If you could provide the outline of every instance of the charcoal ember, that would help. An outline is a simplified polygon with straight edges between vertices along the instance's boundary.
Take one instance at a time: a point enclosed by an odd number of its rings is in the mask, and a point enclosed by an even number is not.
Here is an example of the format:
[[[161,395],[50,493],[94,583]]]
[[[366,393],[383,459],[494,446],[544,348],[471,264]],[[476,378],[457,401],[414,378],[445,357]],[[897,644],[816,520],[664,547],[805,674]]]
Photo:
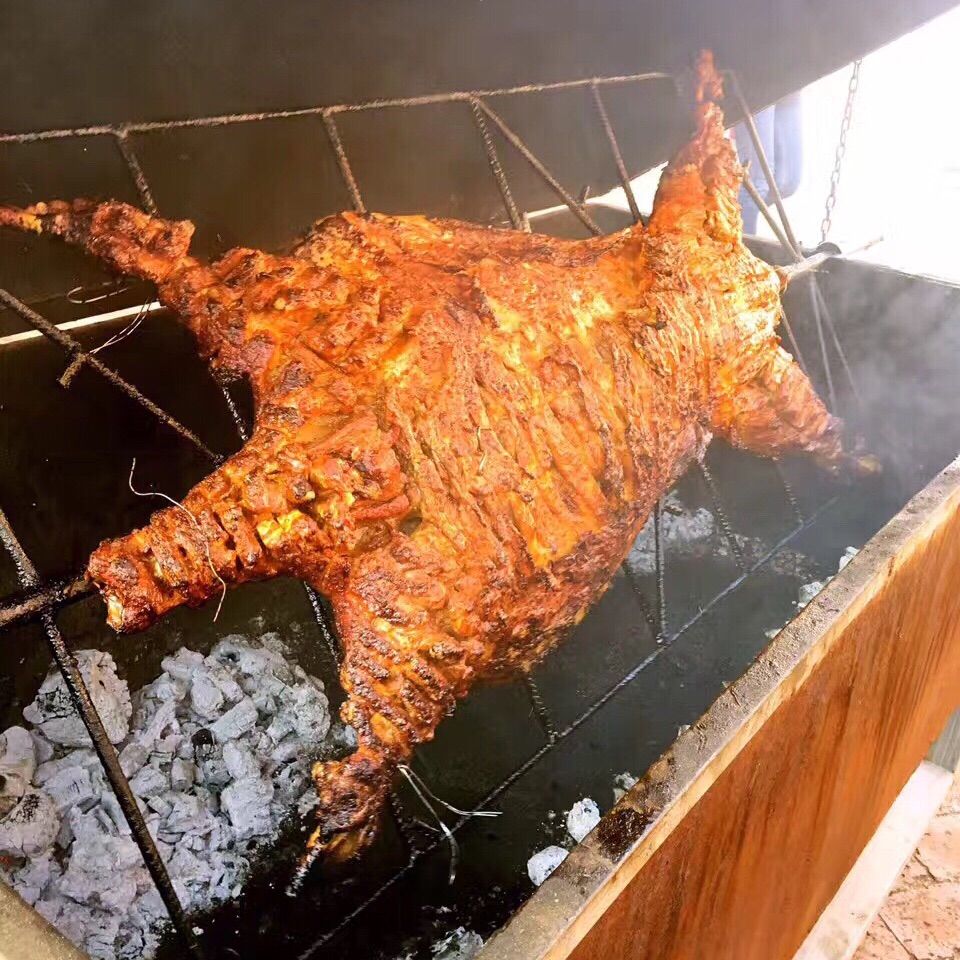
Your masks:
[[[35,730],[31,730],[30,735],[34,745],[37,764],[43,763],[52,758],[54,751],[54,747],[48,740]]]
[[[222,690],[214,682],[205,670],[204,672],[195,673],[191,681],[189,695],[191,708],[196,715],[208,720],[213,720],[219,716],[226,699]]]
[[[614,778],[613,795],[615,803],[619,802],[622,798],[637,782],[637,778],[628,772],[624,772],[615,776]]]
[[[50,885],[60,877],[62,870],[50,851],[42,855],[32,858],[14,874],[12,881],[21,897],[30,905],[35,904],[41,897]]]
[[[166,701],[156,702],[156,707],[149,712],[149,720],[136,738],[147,750],[152,750],[157,742],[161,740],[166,734],[179,727],[176,719],[177,703],[173,701]]]
[[[186,684],[191,681],[193,674],[204,661],[204,657],[200,654],[185,647],[180,647],[174,655],[166,657],[161,661],[162,668],[173,680]]]
[[[76,653],[77,664],[112,743],[119,743],[127,736],[132,712],[132,706],[127,684],[118,676],[113,658],[107,653],[94,650],[81,650]],[[45,678],[35,699],[23,711],[24,719],[37,727],[47,740],[66,746],[86,746],[90,741],[82,720],[71,702],[65,682],[59,672],[51,672]]]
[[[95,752],[91,749],[77,749],[53,758],[38,765],[34,774],[33,781],[35,785],[42,786],[50,779],[58,774],[62,770],[77,766],[81,766],[90,769],[99,765],[99,760]]]
[[[8,855],[30,857],[44,854],[53,844],[60,827],[60,817],[53,801],[45,792],[31,788],[25,791],[16,804],[0,822],[0,852]]]
[[[149,754],[148,748],[141,741],[134,740],[125,745],[119,754],[119,760],[122,771],[129,778],[139,771],[147,761]]]
[[[480,935],[461,926],[452,931],[431,945],[431,960],[473,960],[485,943]]]
[[[214,656],[209,656],[204,659],[202,668],[211,681],[220,689],[226,702],[230,704],[236,703],[243,697],[245,692],[232,674],[231,670],[224,665]]]
[[[196,768],[194,763],[188,760],[182,759],[179,756],[172,760],[170,776],[171,789],[175,791],[182,792],[186,790],[195,782],[196,776]]]
[[[255,727],[258,718],[257,709],[249,697],[245,696],[236,705],[232,707],[209,727],[217,742],[223,743],[240,738]]]
[[[4,780],[3,794],[21,796],[26,788],[30,785],[37,766],[37,752],[33,739],[28,731],[21,727],[15,726],[6,730],[0,737],[0,776]]]
[[[92,800],[97,796],[91,778],[90,772],[85,766],[77,765],[62,768],[44,783],[44,790],[55,803],[58,812],[62,817],[74,804],[84,804]]]
[[[151,763],[142,767],[129,782],[135,794],[145,799],[159,795],[166,791],[170,785],[169,775],[164,773],[156,764]]]
[[[226,786],[232,779],[221,754],[209,758],[198,764],[198,782],[206,787],[219,790]]]
[[[569,835],[577,842],[581,842],[596,826],[600,820],[600,811],[595,801],[590,798],[584,798],[574,804],[567,814],[566,824]]]
[[[568,856],[568,851],[562,847],[551,845],[537,852],[528,860],[527,867],[528,876],[533,884],[539,887],[547,878],[563,861]]]
[[[260,776],[261,770],[260,762],[249,748],[239,742],[231,741],[224,745],[222,755],[225,766],[231,778],[236,780]]]
[[[176,793],[172,791],[163,797],[171,803],[171,810],[166,819],[161,834],[196,834],[203,835],[208,833],[215,827],[216,819],[201,797],[192,794]]]
[[[661,538],[664,548],[689,553],[703,547],[714,538],[715,522],[714,515],[704,508],[689,509],[674,491],[663,499]],[[637,574],[646,575],[654,573],[656,568],[656,552],[653,520],[651,518],[645,526],[632,547],[627,559],[630,568]]]
[[[137,845],[129,836],[116,836],[101,832],[85,834],[83,842],[75,842],[71,850],[69,862],[59,884],[60,891],[77,902],[100,906],[114,913],[123,914],[129,909],[137,895],[150,881]]]
[[[221,794],[221,802],[238,837],[246,838],[269,833],[274,826],[270,813],[270,803],[274,793],[274,783],[260,777],[248,777],[233,781]]]

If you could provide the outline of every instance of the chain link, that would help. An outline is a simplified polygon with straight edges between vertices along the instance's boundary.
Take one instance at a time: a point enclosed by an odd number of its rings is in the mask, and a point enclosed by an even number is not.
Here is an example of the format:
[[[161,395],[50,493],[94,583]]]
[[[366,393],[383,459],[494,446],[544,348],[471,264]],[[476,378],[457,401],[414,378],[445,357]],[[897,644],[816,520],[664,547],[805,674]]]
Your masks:
[[[824,215],[821,225],[821,243],[826,241],[832,226],[832,216],[837,200],[837,190],[841,175],[842,166],[847,147],[847,138],[851,122],[854,103],[859,81],[861,65],[862,61],[858,59],[854,62],[848,86],[847,98],[841,123],[839,139],[835,155],[834,167],[831,174],[829,190],[825,205]]]

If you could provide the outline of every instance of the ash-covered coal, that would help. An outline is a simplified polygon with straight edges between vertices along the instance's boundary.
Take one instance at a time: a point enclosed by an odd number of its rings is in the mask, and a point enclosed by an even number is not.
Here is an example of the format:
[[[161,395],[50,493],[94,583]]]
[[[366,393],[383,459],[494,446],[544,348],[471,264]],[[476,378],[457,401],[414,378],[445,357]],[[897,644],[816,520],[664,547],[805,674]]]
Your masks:
[[[207,657],[184,648],[162,661],[163,674],[131,696],[110,655],[93,649],[76,653],[80,667],[182,902],[188,911],[203,910],[239,894],[256,856],[278,833],[282,822],[313,795],[309,772],[313,760],[348,743],[353,731],[333,727],[323,683],[300,668],[276,633],[255,640],[238,635],[223,638]],[[93,957],[149,957],[155,952],[168,917],[59,673],[50,673],[24,715],[31,728],[12,727],[0,737],[0,851],[5,879],[62,933]]]
[[[688,509],[675,492],[670,492],[663,500],[661,535],[663,546],[683,551],[694,549],[713,538],[715,531],[715,520],[713,514],[705,508]],[[626,560],[634,572],[641,575],[652,574],[656,567],[654,524],[652,516],[635,542]]]

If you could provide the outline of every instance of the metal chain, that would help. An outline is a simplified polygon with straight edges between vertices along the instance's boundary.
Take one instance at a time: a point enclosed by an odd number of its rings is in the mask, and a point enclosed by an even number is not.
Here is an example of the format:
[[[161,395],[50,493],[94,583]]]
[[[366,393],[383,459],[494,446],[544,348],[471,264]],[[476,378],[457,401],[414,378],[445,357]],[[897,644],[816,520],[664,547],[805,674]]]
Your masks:
[[[847,147],[847,138],[851,122],[854,103],[859,81],[860,70],[862,61],[858,59],[854,62],[849,82],[846,102],[841,123],[839,139],[835,155],[834,167],[831,174],[829,190],[825,205],[824,216],[821,225],[821,242],[825,242],[832,227],[832,216],[836,203],[837,198],[836,194],[841,175],[842,165]]]

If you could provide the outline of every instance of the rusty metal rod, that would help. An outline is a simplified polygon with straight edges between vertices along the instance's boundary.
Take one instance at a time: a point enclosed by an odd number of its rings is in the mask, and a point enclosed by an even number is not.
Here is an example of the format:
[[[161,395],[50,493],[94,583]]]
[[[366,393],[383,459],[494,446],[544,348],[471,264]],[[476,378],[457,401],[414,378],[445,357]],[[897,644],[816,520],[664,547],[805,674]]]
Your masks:
[[[551,188],[588,230],[597,236],[603,232],[586,210],[553,176],[518,135],[507,125],[505,121],[482,100],[477,97],[476,102],[487,118],[493,122],[507,140],[523,157],[532,168]]]
[[[634,224],[640,222],[641,216],[637,202],[616,135],[605,106],[599,87],[596,83],[592,83],[590,87],[595,105],[607,138],[622,187],[625,194]]]
[[[488,163],[501,195],[504,206],[514,229],[529,231],[529,222],[523,219],[513,197],[512,191],[502,166],[479,102],[476,98],[471,98],[470,103],[471,111],[485,149]]]

